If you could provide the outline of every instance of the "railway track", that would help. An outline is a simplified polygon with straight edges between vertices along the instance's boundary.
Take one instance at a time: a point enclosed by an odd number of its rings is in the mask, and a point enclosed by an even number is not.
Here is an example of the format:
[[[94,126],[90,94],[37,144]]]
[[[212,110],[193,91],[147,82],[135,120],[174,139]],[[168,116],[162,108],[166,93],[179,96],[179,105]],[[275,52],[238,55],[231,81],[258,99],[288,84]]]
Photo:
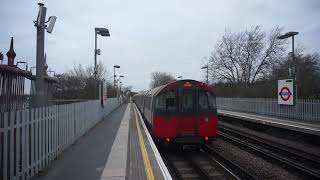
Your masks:
[[[248,149],[253,152],[263,156],[264,158],[268,160],[279,164],[290,171],[298,175],[302,175],[308,179],[320,179],[320,158],[317,156],[304,151],[292,148],[278,143],[272,142],[262,138],[244,133],[226,126],[219,126],[220,133],[220,137],[242,148]]]
[[[204,171],[192,161],[191,161],[184,156],[182,156],[175,154],[166,154],[165,156],[166,162],[169,167],[169,168],[174,175],[175,179],[183,180],[186,179],[194,180],[199,179],[210,179],[210,178],[209,174]]]
[[[237,180],[244,179],[252,180],[258,178],[252,178],[252,176],[247,175],[246,171],[237,166],[233,165],[233,166],[230,165],[230,161],[226,162],[225,163],[226,159],[222,157],[217,157],[220,155],[215,154],[213,149],[207,146],[197,151],[192,151],[166,152],[162,150],[161,153],[169,169],[174,175],[175,179],[191,180],[200,179],[208,180],[211,179],[217,179],[221,180],[225,179],[228,180],[233,179]],[[224,161],[223,163],[220,161]]]
[[[226,170],[230,172],[232,172],[233,176],[238,179],[254,180],[258,180],[259,178],[253,175],[245,169],[243,168],[239,165],[233,162],[233,160],[226,157],[222,155],[209,145],[204,145],[201,150],[211,155],[211,158],[214,158],[216,161],[218,163]]]

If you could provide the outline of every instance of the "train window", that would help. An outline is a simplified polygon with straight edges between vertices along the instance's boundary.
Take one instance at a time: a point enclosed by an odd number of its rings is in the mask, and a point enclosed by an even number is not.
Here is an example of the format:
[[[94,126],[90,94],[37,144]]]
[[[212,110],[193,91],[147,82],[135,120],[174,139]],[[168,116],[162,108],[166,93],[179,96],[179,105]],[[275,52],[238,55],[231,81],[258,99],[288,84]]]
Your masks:
[[[215,98],[210,92],[206,91],[199,91],[198,100],[199,101],[198,104],[200,109],[211,109],[216,107]]]
[[[208,96],[209,103],[209,107],[212,108],[216,108],[216,101],[215,97],[212,93],[208,92],[206,92]]]
[[[200,110],[201,109],[209,109],[209,100],[207,95],[205,91],[200,91],[199,94],[198,102]]]
[[[191,90],[183,90],[182,101],[182,110],[185,111],[192,110],[193,108],[193,91]]]
[[[172,110],[176,110],[177,105],[176,98],[176,91],[172,90],[173,91],[167,91],[158,95],[156,99],[155,109]]]

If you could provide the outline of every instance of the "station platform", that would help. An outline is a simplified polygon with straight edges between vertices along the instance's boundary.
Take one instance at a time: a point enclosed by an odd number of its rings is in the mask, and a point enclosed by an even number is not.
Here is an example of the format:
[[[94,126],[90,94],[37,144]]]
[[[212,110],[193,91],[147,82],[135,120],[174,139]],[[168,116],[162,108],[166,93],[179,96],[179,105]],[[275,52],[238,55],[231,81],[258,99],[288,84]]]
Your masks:
[[[170,174],[163,161],[149,133],[137,108],[134,103],[129,103],[123,117],[118,131],[105,166],[101,176],[100,180],[119,179],[124,179],[142,180],[146,179],[151,180],[155,179],[160,180],[167,180],[172,179]]]
[[[133,103],[127,103],[122,105],[109,114],[99,123],[67,149],[55,160],[51,163],[49,167],[37,174],[32,180],[106,180],[110,179],[115,180],[123,180],[127,179],[138,180],[142,180],[146,179],[151,180],[155,179],[164,180],[168,180],[172,179],[152,139],[143,122],[141,115]]]
[[[230,111],[226,110],[222,110],[218,109],[218,115],[223,116],[235,118],[252,122],[256,123],[260,123],[266,125],[272,126],[285,129],[291,130],[313,135],[320,136],[320,123],[304,122],[290,120],[273,117],[258,115],[247,113]]]

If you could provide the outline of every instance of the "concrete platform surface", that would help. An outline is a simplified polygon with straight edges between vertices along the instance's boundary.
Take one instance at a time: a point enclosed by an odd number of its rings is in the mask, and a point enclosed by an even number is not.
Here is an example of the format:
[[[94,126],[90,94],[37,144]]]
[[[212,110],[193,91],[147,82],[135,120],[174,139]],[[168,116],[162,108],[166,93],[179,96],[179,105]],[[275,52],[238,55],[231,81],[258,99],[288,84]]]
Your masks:
[[[111,179],[124,180],[129,179],[138,180],[142,180],[146,179],[151,180],[172,180],[171,176],[162,159],[149,133],[137,108],[132,102],[121,106],[108,115],[104,120],[100,122],[74,144],[66,150],[46,169],[33,178],[35,180],[107,180]]]
[[[146,179],[151,180],[155,179],[160,180],[172,180],[171,176],[162,159],[147,129],[139,112],[136,107],[133,103],[129,103],[129,104],[123,118],[119,129],[103,172],[101,176],[101,180],[117,179],[122,180],[129,179],[138,180],[142,180]]]
[[[130,105],[127,107],[123,117],[119,128],[110,153],[108,159],[101,176],[101,180],[110,179],[121,179],[125,180],[126,174],[127,155],[128,145],[128,133],[129,129],[130,109]]]
[[[60,157],[51,164],[46,170],[32,179],[39,180],[99,180],[107,160],[121,121],[124,115],[124,113],[127,107],[126,103],[115,110],[107,116],[104,120],[99,123],[86,134],[82,137],[73,145],[60,155]]]
[[[240,118],[240,119],[249,121],[263,124],[281,128],[292,130],[309,134],[320,136],[320,123],[304,122],[295,121],[273,117],[258,115],[248,113],[238,112],[223,110],[218,110],[218,114],[221,115],[236,118]]]

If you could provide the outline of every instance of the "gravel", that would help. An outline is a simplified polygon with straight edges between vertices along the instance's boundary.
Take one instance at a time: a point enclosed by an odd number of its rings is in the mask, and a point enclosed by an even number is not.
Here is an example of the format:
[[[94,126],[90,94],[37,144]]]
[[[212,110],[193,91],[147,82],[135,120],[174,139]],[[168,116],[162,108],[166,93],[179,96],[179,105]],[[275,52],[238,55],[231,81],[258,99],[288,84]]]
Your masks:
[[[221,139],[218,138],[217,140],[212,143],[212,147],[218,151],[221,154],[231,160],[237,164],[241,165],[244,168],[249,172],[260,179],[273,179],[271,180],[280,179],[291,180],[300,179],[302,179],[290,173],[284,169],[263,159],[263,158],[257,156],[257,155],[249,153],[230,143],[226,142]]]

